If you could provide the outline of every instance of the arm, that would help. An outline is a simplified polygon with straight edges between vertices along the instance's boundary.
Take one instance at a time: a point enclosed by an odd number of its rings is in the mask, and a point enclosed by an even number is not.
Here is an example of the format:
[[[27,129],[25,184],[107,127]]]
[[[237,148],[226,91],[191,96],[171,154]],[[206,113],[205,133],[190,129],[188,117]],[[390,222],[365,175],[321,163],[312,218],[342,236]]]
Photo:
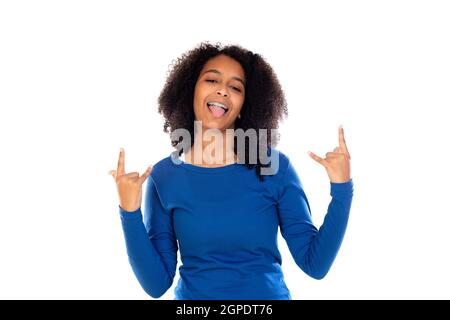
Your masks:
[[[145,292],[154,298],[158,298],[164,294],[172,285],[175,274],[177,262],[177,253],[178,247],[174,233],[171,213],[164,208],[157,192],[154,181],[151,175],[148,179],[145,201],[144,222],[140,208],[133,212],[128,212],[119,207],[129,260],[134,273]]]
[[[316,279],[322,279],[328,272],[338,252],[344,236],[348,220],[353,194],[353,183],[352,178],[349,182],[337,183],[330,182],[332,199],[328,207],[328,210],[323,223],[319,230],[313,225],[311,218],[311,211],[307,198],[300,180],[293,166],[289,161],[283,180],[283,186],[280,195],[278,207],[279,211],[280,225],[281,232],[297,265],[307,274]]]

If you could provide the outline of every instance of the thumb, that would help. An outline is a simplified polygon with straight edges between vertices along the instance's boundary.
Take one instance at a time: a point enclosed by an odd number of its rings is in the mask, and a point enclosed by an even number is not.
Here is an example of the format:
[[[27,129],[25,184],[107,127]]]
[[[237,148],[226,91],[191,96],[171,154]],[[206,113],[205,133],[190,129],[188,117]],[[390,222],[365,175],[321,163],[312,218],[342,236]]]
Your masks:
[[[110,175],[115,179],[116,177],[116,170],[111,170],[107,173]]]
[[[145,182],[145,181],[151,173],[152,171],[152,166],[150,165],[147,169],[142,175],[139,179],[141,184]]]
[[[314,160],[319,163],[325,166],[324,162],[326,161],[312,152],[310,151],[308,151],[308,155]]]

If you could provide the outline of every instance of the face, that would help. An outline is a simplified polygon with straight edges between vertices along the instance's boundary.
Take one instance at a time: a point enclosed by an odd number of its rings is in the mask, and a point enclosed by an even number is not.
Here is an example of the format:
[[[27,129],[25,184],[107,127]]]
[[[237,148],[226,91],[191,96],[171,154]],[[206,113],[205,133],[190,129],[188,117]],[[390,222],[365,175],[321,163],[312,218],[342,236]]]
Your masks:
[[[207,62],[201,71],[196,83],[193,103],[195,115],[197,121],[202,121],[203,128],[225,130],[230,128],[234,128],[234,123],[242,108],[245,96],[245,75],[242,66],[235,60],[225,55],[219,55],[207,61]]]

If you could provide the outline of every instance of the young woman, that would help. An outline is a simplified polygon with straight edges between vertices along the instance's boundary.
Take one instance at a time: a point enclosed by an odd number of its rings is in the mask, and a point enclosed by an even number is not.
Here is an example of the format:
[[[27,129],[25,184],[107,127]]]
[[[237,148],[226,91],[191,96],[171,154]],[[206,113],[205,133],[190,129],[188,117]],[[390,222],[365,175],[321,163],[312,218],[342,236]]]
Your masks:
[[[292,299],[281,269],[282,260],[277,245],[277,233],[279,228],[297,264],[307,275],[320,280],[327,274],[337,254],[345,232],[353,195],[353,184],[350,173],[350,155],[345,142],[343,128],[338,128],[339,145],[324,158],[309,152],[310,157],[322,165],[328,173],[332,198],[324,221],[319,230],[312,224],[310,207],[300,179],[287,155],[275,149],[278,138],[271,129],[277,129],[280,119],[288,114],[283,92],[275,74],[263,57],[236,45],[223,47],[219,44],[202,43],[183,55],[175,62],[159,98],[159,111],[165,118],[164,131],[171,133],[172,145],[178,148],[174,156],[168,156],[146,170],[144,174],[125,172],[124,149],[120,151],[117,169],[110,172],[117,185],[119,196],[119,208],[130,264],[143,289],[154,298],[160,297],[171,287],[176,272],[178,248],[181,256],[180,277],[175,290],[175,299]],[[253,136],[244,146],[237,143],[238,135],[229,133],[258,132],[268,128],[267,134]],[[145,206],[141,212],[142,186],[146,179]],[[214,130],[216,145],[211,152],[211,137],[204,133]],[[181,137],[175,134],[179,130],[190,135]],[[184,153],[184,161],[177,158]],[[256,150],[256,159],[251,153]]]

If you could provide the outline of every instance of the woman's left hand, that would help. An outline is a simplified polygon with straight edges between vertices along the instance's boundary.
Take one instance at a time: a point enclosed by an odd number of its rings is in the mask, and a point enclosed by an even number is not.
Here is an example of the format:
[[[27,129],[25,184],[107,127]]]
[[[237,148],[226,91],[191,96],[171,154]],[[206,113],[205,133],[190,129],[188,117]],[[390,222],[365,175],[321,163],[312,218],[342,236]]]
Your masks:
[[[326,158],[324,159],[309,151],[308,152],[310,157],[325,167],[328,175],[331,182],[336,183],[342,183],[347,182],[351,179],[350,164],[350,160],[351,158],[347,147],[345,142],[344,133],[341,125],[339,128],[339,146],[334,149],[333,152],[326,152]]]

